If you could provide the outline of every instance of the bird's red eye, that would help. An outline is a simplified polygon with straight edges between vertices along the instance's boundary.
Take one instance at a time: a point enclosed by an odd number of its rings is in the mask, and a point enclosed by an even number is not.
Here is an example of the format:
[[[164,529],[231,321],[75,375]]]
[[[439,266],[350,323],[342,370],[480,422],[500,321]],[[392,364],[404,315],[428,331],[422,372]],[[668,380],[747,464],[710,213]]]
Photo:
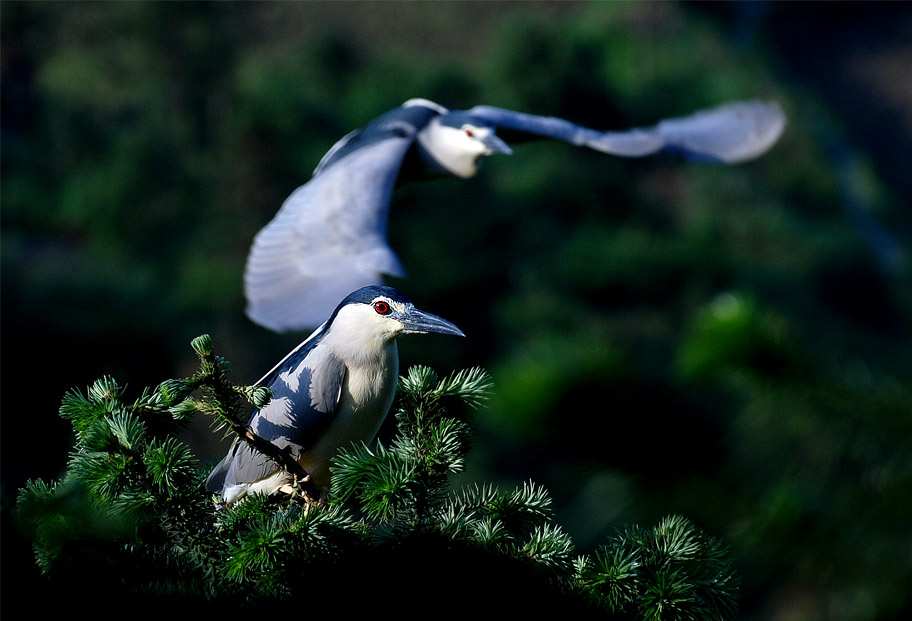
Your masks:
[[[374,303],[374,308],[377,313],[383,315],[389,314],[391,312],[390,305],[383,301],[379,301]]]
[[[466,129],[465,132],[468,137],[474,137],[474,133],[473,130],[469,129]]]

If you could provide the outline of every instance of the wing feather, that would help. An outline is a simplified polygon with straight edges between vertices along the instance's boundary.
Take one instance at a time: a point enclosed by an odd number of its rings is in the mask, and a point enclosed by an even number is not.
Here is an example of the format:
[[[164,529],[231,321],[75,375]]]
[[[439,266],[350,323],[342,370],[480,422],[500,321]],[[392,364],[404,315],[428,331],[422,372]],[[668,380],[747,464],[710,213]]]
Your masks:
[[[584,146],[609,154],[630,157],[639,157],[663,151],[681,154],[691,159],[729,163],[738,163],[755,158],[767,151],[779,138],[785,126],[785,116],[779,104],[756,101],[730,102],[712,109],[702,110],[688,116],[663,120],[654,126],[623,131],[600,131],[580,126],[560,118],[538,116],[487,106],[477,106],[469,110],[467,114],[495,126],[517,132],[561,140],[579,146]]]
[[[344,364],[325,348],[319,348],[319,338],[309,344],[307,340],[289,355],[275,375],[270,387],[273,391],[273,399],[263,408],[255,411],[250,418],[249,424],[254,433],[281,448],[288,448],[297,459],[318,440],[337,412],[346,371]],[[277,464],[245,442],[236,440],[226,456],[208,477],[206,485],[209,490],[234,498],[239,495],[237,490],[267,478],[279,471]]]
[[[258,324],[279,332],[319,325],[348,293],[368,284],[378,284],[383,274],[402,276],[405,270],[385,239],[390,200],[402,162],[414,139],[415,127],[401,122],[395,128],[387,125],[379,130],[384,136],[362,141],[354,148],[349,137],[341,148],[331,151],[318,168],[318,174],[290,195],[273,220],[256,235],[248,257],[244,277],[248,316]]]

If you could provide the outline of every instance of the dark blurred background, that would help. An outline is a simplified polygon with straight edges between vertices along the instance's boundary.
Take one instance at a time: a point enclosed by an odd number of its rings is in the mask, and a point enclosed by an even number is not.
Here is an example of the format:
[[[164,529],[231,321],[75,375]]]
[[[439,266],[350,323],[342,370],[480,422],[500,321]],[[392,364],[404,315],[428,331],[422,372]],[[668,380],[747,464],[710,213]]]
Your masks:
[[[429,364],[441,372],[482,364],[497,383],[492,406],[475,420],[477,439],[464,482],[490,481],[509,488],[531,478],[551,490],[560,522],[584,553],[628,522],[650,525],[669,512],[683,514],[728,543],[742,578],[743,619],[894,619],[909,612],[912,589],[912,216],[912,12],[908,3],[551,3],[2,2],[2,17],[2,584],[4,610],[31,598],[37,570],[11,516],[18,488],[29,478],[56,479],[63,471],[72,437],[56,410],[64,393],[111,374],[135,397],[142,388],[196,369],[189,339],[208,332],[240,384],[254,381],[306,335],[272,335],[244,318],[241,276],[249,242],[339,137],[411,97],[427,97],[453,109],[483,103],[567,119],[602,130],[644,125],[733,99],[778,99],[790,118],[783,140],[764,158],[732,168],[664,159],[624,160],[545,141],[518,146],[513,156],[490,158],[478,178],[411,184],[395,194],[389,238],[411,274],[397,284],[422,307],[455,321],[469,336],[461,342],[416,337],[400,342],[402,365]],[[225,448],[201,420],[185,434],[205,465]]]

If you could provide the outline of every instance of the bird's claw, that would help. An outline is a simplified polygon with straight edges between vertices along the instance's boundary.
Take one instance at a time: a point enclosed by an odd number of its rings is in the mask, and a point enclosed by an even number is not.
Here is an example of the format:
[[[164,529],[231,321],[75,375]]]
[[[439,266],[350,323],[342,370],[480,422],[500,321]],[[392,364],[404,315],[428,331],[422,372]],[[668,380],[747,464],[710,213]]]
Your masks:
[[[298,497],[303,498],[307,505],[324,505],[328,494],[328,488],[324,487],[317,488],[313,483],[311,475],[308,473],[304,478],[299,479],[295,476],[291,481],[280,486],[277,491],[283,492],[293,498]],[[318,493],[316,499],[310,490],[316,490]]]

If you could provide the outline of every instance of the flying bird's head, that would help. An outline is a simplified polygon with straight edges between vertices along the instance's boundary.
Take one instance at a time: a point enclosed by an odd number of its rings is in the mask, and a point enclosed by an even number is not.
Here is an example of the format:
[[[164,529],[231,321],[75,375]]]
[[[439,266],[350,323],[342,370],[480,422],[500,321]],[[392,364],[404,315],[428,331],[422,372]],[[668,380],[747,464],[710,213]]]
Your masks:
[[[494,126],[484,124],[464,113],[456,112],[449,112],[433,119],[418,135],[418,142],[432,160],[432,163],[453,175],[463,178],[470,178],[478,172],[479,158],[497,153],[512,154],[512,149],[496,135]]]

